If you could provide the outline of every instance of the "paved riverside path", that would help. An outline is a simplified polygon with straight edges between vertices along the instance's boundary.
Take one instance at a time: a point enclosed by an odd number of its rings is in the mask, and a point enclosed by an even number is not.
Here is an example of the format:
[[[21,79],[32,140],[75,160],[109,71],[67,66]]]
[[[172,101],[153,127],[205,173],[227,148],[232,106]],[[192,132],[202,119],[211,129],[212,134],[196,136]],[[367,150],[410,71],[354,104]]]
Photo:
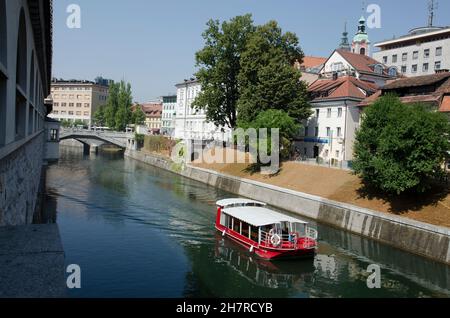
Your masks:
[[[57,224],[46,224],[44,225],[31,225],[11,227],[0,227],[0,298],[43,298],[66,297],[64,253]]]

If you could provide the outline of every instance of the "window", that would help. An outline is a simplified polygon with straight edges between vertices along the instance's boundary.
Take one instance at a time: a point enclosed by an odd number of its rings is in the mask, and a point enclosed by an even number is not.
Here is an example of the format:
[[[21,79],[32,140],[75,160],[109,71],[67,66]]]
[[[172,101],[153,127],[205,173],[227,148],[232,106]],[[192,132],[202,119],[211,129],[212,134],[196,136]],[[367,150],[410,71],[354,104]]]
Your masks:
[[[57,102],[56,101],[53,105],[55,106],[53,107],[59,107],[59,103]]]
[[[331,128],[329,127],[326,128],[327,132],[327,137],[331,137]]]
[[[85,103],[84,106],[86,108],[90,107],[90,104],[89,103]]]
[[[331,118],[332,114],[332,110],[333,109],[329,108],[327,110],[327,118]]]
[[[50,132],[50,141],[55,142],[59,141],[58,140],[58,130],[56,129],[51,129]]]
[[[413,60],[417,60],[419,56],[419,52],[418,51],[414,51],[413,54]]]
[[[0,62],[5,68],[7,64],[7,50],[6,45],[2,44],[7,43],[6,16],[5,0],[0,0],[0,38],[2,42],[3,42],[0,46]]]
[[[64,102],[62,103],[61,104],[62,107],[66,107],[67,105],[68,104]]]
[[[418,67],[418,66],[419,65],[415,64],[413,65],[412,66],[412,73],[417,73]]]
[[[392,63],[397,63],[398,59],[398,55],[393,55],[392,58]]]
[[[82,104],[80,103],[76,103],[76,107],[80,108],[81,106],[82,108]]]
[[[406,73],[407,71],[407,66],[402,66],[401,71],[402,73]]]
[[[383,63],[386,64],[388,63],[388,58],[389,57],[385,56],[383,58]]]
[[[76,114],[77,116],[81,116],[82,112],[81,111],[77,111]]]
[[[338,127],[337,130],[337,137],[341,137],[342,135],[342,131],[341,127]]]
[[[441,62],[439,61],[437,62],[435,62],[435,70],[440,70],[441,68]]]
[[[69,107],[74,107],[74,103],[69,103]]]
[[[319,118],[320,113],[320,109],[316,109],[316,118]]]
[[[61,115],[66,115],[68,113],[65,111],[61,111]]]
[[[68,114],[70,115],[74,115],[74,112],[73,111],[69,111]]]
[[[308,129],[308,128],[307,125],[304,129],[304,136],[307,137],[308,137],[308,132],[309,134]]]
[[[407,61],[408,57],[408,53],[403,53],[402,56],[402,61]]]
[[[374,68],[375,73],[379,74],[383,74],[383,66],[381,65],[376,65]]]
[[[338,108],[338,118],[341,118],[342,116],[342,108]]]
[[[318,137],[319,135],[319,127],[315,127],[315,137]]]
[[[442,47],[437,47],[436,50],[436,56],[442,56]]]
[[[428,72],[429,68],[429,63],[425,63],[424,62],[422,71],[424,72]]]
[[[397,75],[397,69],[395,67],[391,67],[390,69],[389,67],[389,76],[394,77],[398,76]]]
[[[89,116],[89,112],[84,112],[84,116]]]
[[[53,114],[57,115],[58,113],[59,115],[59,111],[55,110],[54,109]]]
[[[16,75],[16,83],[19,89],[16,92],[15,115],[15,141],[25,137],[26,131],[27,102],[26,98],[27,92],[27,39],[24,9],[22,9],[20,14],[18,36],[17,54]]]
[[[424,58],[429,58],[430,56],[430,49],[425,49],[424,52]]]
[[[340,151],[338,150],[336,150],[336,158],[339,159],[340,153]]]

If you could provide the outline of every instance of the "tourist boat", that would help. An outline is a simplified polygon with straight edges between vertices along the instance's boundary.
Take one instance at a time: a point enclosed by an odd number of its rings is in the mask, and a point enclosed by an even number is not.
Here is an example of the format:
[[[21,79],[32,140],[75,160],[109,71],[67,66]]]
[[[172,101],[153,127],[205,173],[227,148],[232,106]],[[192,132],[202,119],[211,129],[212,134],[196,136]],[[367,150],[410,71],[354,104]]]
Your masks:
[[[217,202],[216,229],[226,236],[245,246],[251,252],[262,258],[271,260],[289,258],[305,258],[314,257],[317,246],[317,239],[318,235],[316,230],[309,226],[307,222],[276,212],[267,208],[265,203],[246,199],[225,199]]]

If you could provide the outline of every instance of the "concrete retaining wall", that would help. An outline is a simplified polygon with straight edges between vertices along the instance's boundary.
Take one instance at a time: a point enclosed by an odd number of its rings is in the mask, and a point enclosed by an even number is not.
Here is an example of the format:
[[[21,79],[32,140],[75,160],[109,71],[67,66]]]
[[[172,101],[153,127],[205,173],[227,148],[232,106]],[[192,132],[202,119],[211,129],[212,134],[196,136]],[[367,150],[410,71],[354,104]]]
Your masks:
[[[329,200],[303,193],[258,182],[220,174],[216,172],[190,166],[179,166],[164,158],[135,151],[128,150],[125,155],[151,165],[177,173],[184,176],[241,196],[265,202],[271,205],[318,221],[353,233],[379,241],[409,252],[427,257],[450,265],[450,229],[395,216]]]

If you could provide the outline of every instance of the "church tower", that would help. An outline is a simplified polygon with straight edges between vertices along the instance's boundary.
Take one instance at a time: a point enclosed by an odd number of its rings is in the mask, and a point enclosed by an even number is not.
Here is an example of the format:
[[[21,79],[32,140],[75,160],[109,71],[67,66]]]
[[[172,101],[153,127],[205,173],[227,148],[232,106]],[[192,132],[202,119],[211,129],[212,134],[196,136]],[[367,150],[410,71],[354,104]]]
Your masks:
[[[370,56],[370,43],[368,35],[366,31],[366,21],[364,17],[362,16],[359,21],[358,30],[353,39],[353,41],[351,47],[352,52],[358,54]]]
[[[347,26],[347,21],[345,24],[344,31],[342,35],[341,42],[339,46],[339,49],[351,52],[351,47],[349,43],[348,37]]]

